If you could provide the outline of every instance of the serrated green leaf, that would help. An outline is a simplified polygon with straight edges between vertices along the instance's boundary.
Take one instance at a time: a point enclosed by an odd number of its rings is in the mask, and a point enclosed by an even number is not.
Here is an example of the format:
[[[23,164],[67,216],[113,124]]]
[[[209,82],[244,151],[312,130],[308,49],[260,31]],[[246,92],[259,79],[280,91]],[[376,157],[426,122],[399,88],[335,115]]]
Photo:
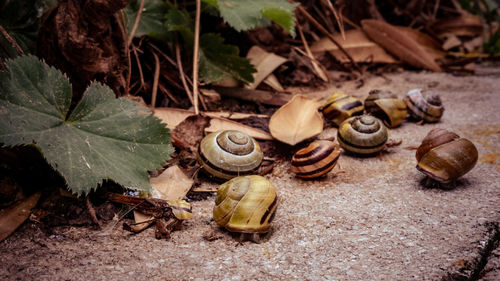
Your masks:
[[[227,77],[233,77],[246,83],[250,83],[253,82],[253,74],[256,70],[249,60],[238,55],[239,51],[237,47],[232,45],[223,44],[223,38],[217,34],[208,33],[200,36],[200,58],[199,62],[200,68],[199,73],[200,79],[207,83],[215,82]]]
[[[145,35],[162,40],[167,37],[167,31],[164,26],[165,14],[167,13],[168,7],[164,0],[148,0],[145,1],[138,26],[134,34],[134,37],[141,37]],[[126,15],[127,21],[127,28],[129,35],[132,30],[140,7],[141,0],[133,0],[123,9]]]
[[[297,4],[292,4],[285,0],[257,0],[253,1],[237,0],[217,0],[219,9],[224,20],[234,28],[239,31],[251,29],[260,26],[264,26],[269,23],[266,18],[276,22],[276,23],[280,25],[292,35],[295,35],[295,23],[294,10]]]
[[[110,88],[98,83],[92,83],[85,92],[81,100],[71,114],[67,117],[71,101],[71,87],[69,81],[62,73],[40,61],[35,56],[24,56],[5,62],[8,72],[0,72],[0,143],[9,146],[34,144],[39,148],[49,164],[64,177],[72,192],[85,195],[104,181],[108,179],[129,188],[149,191],[148,171],[157,170],[166,161],[173,150],[170,142],[169,131],[158,119],[152,116],[150,110],[132,101],[122,98],[116,99]]]

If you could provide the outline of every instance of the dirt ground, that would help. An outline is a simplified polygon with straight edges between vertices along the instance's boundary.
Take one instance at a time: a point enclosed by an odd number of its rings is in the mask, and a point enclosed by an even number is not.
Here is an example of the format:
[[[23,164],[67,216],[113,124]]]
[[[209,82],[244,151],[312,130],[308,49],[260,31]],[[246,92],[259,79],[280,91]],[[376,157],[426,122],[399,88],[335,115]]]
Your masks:
[[[342,154],[338,166],[324,179],[313,181],[301,181],[289,172],[289,162],[279,163],[268,177],[281,196],[272,231],[260,244],[249,242],[239,244],[235,238],[215,225],[211,213],[215,196],[203,201],[192,201],[194,218],[184,223],[182,229],[173,233],[170,240],[155,240],[153,228],[134,236],[122,230],[119,224],[102,232],[86,228],[64,227],[56,229],[56,234],[46,235],[33,223],[25,223],[21,229],[0,244],[2,259],[0,270],[0,280],[286,280],[458,280],[462,276],[471,276],[481,263],[487,270],[480,277],[484,280],[500,280],[500,249],[494,249],[494,225],[500,221],[500,66],[481,66],[475,76],[459,77],[444,73],[408,72],[366,77],[361,88],[357,82],[344,82],[337,89],[364,99],[371,89],[389,89],[401,95],[413,88],[429,88],[440,94],[446,109],[441,123],[420,125],[406,122],[399,128],[391,130],[391,139],[402,139],[402,145],[391,148],[380,158],[358,158]],[[429,130],[439,127],[449,129],[475,142],[480,154],[476,167],[457,182],[456,188],[451,190],[427,189],[420,184],[424,176],[415,169],[415,151],[406,148],[419,145]],[[218,239],[211,241],[204,239],[208,235],[215,235]],[[314,95],[328,95],[327,90]],[[489,262],[484,265],[485,256],[489,256]]]

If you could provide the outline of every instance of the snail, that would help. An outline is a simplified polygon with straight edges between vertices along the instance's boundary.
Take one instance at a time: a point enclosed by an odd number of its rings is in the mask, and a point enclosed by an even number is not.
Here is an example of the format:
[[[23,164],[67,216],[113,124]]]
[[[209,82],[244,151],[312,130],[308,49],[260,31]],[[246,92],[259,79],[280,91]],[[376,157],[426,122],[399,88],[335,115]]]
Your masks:
[[[296,173],[296,176],[302,178],[317,178],[331,171],[335,166],[340,155],[340,150],[339,146],[328,140],[319,140],[311,142],[308,146],[297,151],[292,158],[291,168],[292,172]]]
[[[380,120],[373,116],[367,115],[359,116],[352,117],[344,121],[339,127],[337,135],[340,146],[347,151],[357,154],[367,155],[375,153],[383,149],[388,139],[388,130]]]
[[[343,121],[352,116],[362,115],[364,109],[363,105],[361,101],[353,97],[347,95],[343,93],[335,93],[330,96],[321,110],[326,119],[331,120],[335,125],[339,126]]]
[[[389,91],[375,90],[369,92],[369,96],[365,99],[364,106],[367,112],[372,114],[382,120],[387,127],[392,128],[399,126],[406,118],[407,114],[407,108],[405,102],[397,97],[398,96]]]
[[[264,177],[257,175],[249,175],[236,177],[220,185],[218,189],[213,212],[213,217],[217,224],[232,232],[237,232],[247,234],[256,234],[267,233],[270,229],[277,205],[278,199],[274,186]]]
[[[418,163],[416,168],[430,178],[438,183],[445,184],[452,182],[472,169],[475,165],[478,159],[478,152],[474,144],[467,139],[461,138],[456,134],[447,130],[438,128],[430,131],[417,150],[416,157]]]
[[[430,123],[439,121],[444,111],[444,108],[441,101],[440,97],[435,93],[431,91],[424,92],[420,89],[413,89],[409,91],[404,99],[411,117],[418,121],[422,120]]]
[[[218,179],[227,180],[240,175],[252,174],[256,172],[262,161],[263,154],[258,143],[250,136],[242,132],[230,130],[213,132],[206,136],[201,142],[198,151],[198,161],[206,172]]]

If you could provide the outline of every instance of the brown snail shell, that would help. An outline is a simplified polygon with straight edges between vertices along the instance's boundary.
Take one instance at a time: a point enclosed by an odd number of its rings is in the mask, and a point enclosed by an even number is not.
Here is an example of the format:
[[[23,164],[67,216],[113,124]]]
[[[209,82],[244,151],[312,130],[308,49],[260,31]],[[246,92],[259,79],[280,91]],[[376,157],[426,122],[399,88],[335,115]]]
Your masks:
[[[405,102],[389,91],[377,90],[370,91],[368,96],[365,100],[364,105],[367,113],[370,113],[382,120],[387,127],[392,128],[399,126],[407,117],[407,108]]]
[[[420,89],[411,89],[407,94],[404,100],[407,106],[411,117],[418,121],[423,120],[430,123],[439,121],[444,111],[444,108],[441,101],[440,97],[435,93],[431,91],[424,92]]]
[[[296,175],[297,177],[304,178],[317,178],[331,171],[335,166],[340,155],[340,147],[331,141],[325,140],[318,140],[309,144],[308,146],[297,151],[292,158],[291,169]]]
[[[361,116],[352,117],[344,121],[339,127],[337,135],[340,146],[347,151],[357,154],[367,155],[376,153],[384,148],[384,146],[388,139],[388,130],[382,122],[376,117],[368,115]]]
[[[208,135],[201,141],[198,152],[198,161],[205,171],[211,175],[219,179],[227,180],[240,175],[255,174],[262,161],[263,154],[258,143],[251,136],[239,131],[228,130],[215,132]]]
[[[472,169],[478,161],[478,152],[474,144],[467,139],[461,138],[456,134],[443,129],[434,129],[429,132],[416,152],[416,157],[418,162],[417,169],[435,181],[446,184],[452,182]]]
[[[350,117],[354,116],[358,116],[363,114],[364,107],[361,101],[351,96],[349,96],[343,93],[335,93],[331,95],[323,106],[321,110],[325,118],[331,121],[338,126],[345,120]]]
[[[274,187],[268,179],[258,175],[243,176],[236,177],[226,182],[219,186],[213,212],[213,216],[216,223],[230,231],[244,233],[265,233],[269,231],[274,216],[278,201],[278,198]]]

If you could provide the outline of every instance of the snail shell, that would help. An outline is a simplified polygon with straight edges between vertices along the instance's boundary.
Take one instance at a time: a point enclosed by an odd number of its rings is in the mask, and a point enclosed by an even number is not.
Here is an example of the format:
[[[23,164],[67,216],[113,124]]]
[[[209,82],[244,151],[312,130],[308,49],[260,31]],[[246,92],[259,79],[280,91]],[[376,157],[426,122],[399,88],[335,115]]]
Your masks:
[[[322,108],[322,112],[326,119],[330,120],[338,126],[345,120],[350,117],[355,116],[362,115],[364,109],[363,105],[361,101],[353,97],[347,95],[343,93],[333,93],[328,99]]]
[[[431,91],[428,91],[424,94],[421,89],[411,89],[407,94],[404,100],[408,108],[411,117],[419,121],[423,120],[430,123],[439,121],[444,111],[444,108],[441,101],[440,97],[435,93]]]
[[[417,169],[432,179],[445,184],[451,182],[470,171],[475,165],[478,159],[478,152],[474,144],[467,139],[461,138],[456,134],[443,129],[434,129],[429,132],[416,152],[416,157],[418,162]]]
[[[291,168],[292,172],[296,173],[297,177],[304,178],[317,178],[331,171],[335,166],[340,155],[340,150],[339,146],[330,141],[324,140],[319,140],[311,143],[306,147],[296,152],[292,159]]]
[[[190,204],[184,200],[179,199],[177,200],[171,200],[167,201],[167,202],[172,210],[172,212],[176,218],[180,220],[184,220],[192,218],[192,208]]]
[[[213,211],[213,215],[216,222],[230,231],[244,233],[265,233],[269,231],[271,222],[274,216],[278,201],[278,198],[274,187],[266,178],[256,175],[250,175],[248,176],[242,176],[234,178],[226,182],[219,186]]]
[[[208,135],[201,141],[198,152],[198,161],[205,171],[217,178],[226,180],[240,175],[251,174],[255,173],[262,162],[263,154],[258,143],[251,137],[243,132],[228,130],[215,132]]]
[[[352,117],[344,121],[340,126],[337,134],[338,136],[338,141],[341,147],[347,151],[358,154],[362,154],[366,155],[375,153],[383,149],[384,145],[388,139],[388,130],[380,120],[373,116],[366,115],[362,116],[358,116]]]
[[[406,118],[407,114],[407,108],[405,102],[389,91],[371,90],[369,94],[365,101],[364,105],[367,112],[372,114],[382,120],[387,127],[392,128],[399,126]]]

